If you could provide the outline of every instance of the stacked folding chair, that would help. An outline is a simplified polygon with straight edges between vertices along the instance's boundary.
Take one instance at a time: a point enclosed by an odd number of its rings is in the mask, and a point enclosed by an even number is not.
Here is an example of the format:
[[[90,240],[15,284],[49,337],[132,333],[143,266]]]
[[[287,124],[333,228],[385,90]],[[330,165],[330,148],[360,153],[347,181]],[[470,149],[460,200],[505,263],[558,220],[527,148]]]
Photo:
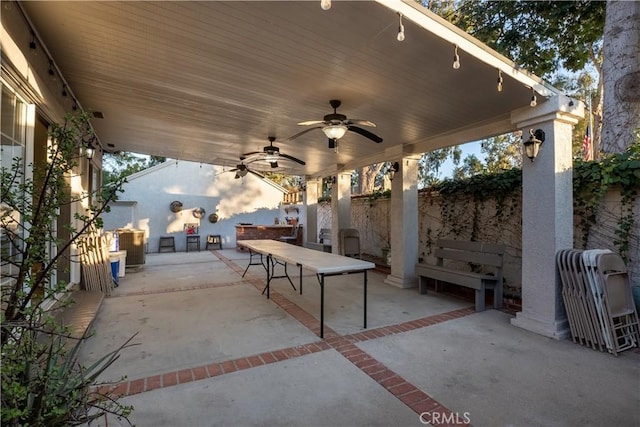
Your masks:
[[[608,351],[615,355],[622,351],[639,346],[640,340],[640,330],[637,311],[633,299],[628,274],[623,260],[617,255],[607,250],[560,250],[557,255],[557,265],[562,285],[562,293],[573,341],[603,351]]]

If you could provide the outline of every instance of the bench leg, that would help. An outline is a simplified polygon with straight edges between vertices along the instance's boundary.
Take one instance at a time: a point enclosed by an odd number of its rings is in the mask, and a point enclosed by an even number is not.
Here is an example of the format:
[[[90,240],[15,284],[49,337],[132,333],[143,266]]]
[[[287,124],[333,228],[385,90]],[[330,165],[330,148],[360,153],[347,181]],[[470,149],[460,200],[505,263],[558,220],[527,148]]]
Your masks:
[[[425,277],[421,276],[419,276],[419,293],[422,294],[426,294],[427,292],[427,280]]]
[[[494,287],[494,302],[493,307],[496,309],[502,308],[503,304],[503,288],[502,283],[496,283]]]
[[[482,289],[476,290],[475,293],[475,311],[477,312],[484,311],[485,309],[485,290],[483,285]]]

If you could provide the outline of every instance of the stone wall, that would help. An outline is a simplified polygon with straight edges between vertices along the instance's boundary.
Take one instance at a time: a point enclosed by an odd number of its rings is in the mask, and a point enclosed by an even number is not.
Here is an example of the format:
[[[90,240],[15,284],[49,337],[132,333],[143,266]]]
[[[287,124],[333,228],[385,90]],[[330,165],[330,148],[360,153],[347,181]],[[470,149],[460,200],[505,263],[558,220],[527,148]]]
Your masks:
[[[504,265],[505,289],[505,297],[519,297],[521,286],[521,244],[522,224],[521,197],[518,193],[510,200],[504,201],[498,208],[495,200],[477,203],[470,199],[458,199],[456,203],[443,210],[442,205],[442,198],[436,193],[421,192],[419,196],[419,227],[416,231],[419,235],[419,256],[427,262],[435,262],[432,255],[433,245],[438,238],[472,240],[502,243],[506,245],[506,253]],[[370,256],[382,258],[384,248],[389,246],[390,198],[371,199],[364,197],[353,197],[351,208],[352,227],[359,230],[362,252]],[[578,217],[574,221],[574,247],[581,249],[609,249],[617,253],[618,251],[615,245],[617,224],[621,214],[620,192],[611,190],[606,196],[597,214],[596,222],[590,230],[587,245],[583,245],[583,232],[578,226]],[[633,285],[640,285],[640,198],[637,198],[634,205],[635,225],[629,243],[628,260],[627,265]],[[318,229],[331,227],[331,202],[321,202],[318,207]]]

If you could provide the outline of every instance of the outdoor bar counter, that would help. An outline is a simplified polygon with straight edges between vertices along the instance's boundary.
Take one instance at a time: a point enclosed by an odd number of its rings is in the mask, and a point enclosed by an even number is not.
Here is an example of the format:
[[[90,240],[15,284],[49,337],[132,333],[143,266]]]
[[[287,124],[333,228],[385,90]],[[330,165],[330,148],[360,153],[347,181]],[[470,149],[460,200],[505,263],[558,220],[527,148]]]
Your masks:
[[[292,225],[264,225],[242,224],[236,224],[236,242],[243,240],[252,240],[275,239],[285,236],[291,236],[292,232]],[[237,243],[236,248],[242,251],[246,249]]]

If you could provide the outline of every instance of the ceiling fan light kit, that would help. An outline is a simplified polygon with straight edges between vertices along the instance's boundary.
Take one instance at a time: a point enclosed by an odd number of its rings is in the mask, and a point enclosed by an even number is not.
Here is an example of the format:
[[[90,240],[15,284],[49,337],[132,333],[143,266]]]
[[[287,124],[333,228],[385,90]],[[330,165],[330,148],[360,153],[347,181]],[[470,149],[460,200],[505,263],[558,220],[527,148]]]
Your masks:
[[[329,125],[331,126],[326,126],[322,128],[322,130],[329,139],[334,139],[336,140],[342,138],[348,130],[347,126],[343,125]]]
[[[358,126],[377,127],[374,123],[368,120],[350,119],[344,114],[337,113],[337,109],[341,104],[341,100],[330,100],[329,102],[334,111],[324,116],[322,120],[318,120],[306,121],[298,123],[299,126],[311,126],[289,138],[289,140],[292,140],[314,129],[321,129],[329,140],[329,147],[332,148],[336,146],[337,140],[341,139],[348,131],[357,133],[377,143],[381,143],[383,139],[377,135]]]

